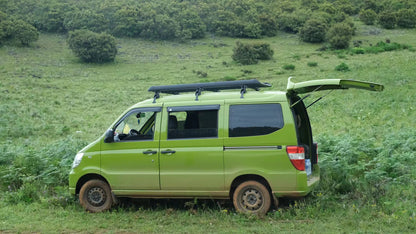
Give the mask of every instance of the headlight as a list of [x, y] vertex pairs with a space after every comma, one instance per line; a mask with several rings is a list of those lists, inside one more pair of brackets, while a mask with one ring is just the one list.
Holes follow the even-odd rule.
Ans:
[[72, 168], [76, 168], [81, 162], [82, 158], [84, 154], [85, 153], [77, 153], [73, 162]]

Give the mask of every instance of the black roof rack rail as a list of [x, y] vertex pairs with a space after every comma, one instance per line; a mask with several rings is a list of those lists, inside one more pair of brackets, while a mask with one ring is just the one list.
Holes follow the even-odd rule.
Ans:
[[178, 94], [184, 92], [195, 92], [196, 100], [198, 100], [198, 96], [200, 95], [202, 91], [212, 91], [217, 92], [221, 90], [236, 89], [240, 89], [241, 97], [242, 98], [248, 87], [257, 91], [262, 87], [271, 87], [271, 84], [267, 83], [263, 83], [255, 79], [251, 80], [226, 81], [216, 82], [203, 83], [185, 84], [174, 85], [154, 86], [150, 87], [147, 91], [155, 92], [154, 98], [154, 102], [160, 97], [160, 93], [174, 94]]

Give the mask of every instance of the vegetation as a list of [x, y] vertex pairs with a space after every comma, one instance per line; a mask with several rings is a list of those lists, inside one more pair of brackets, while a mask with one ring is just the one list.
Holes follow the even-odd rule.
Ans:
[[93, 62], [98, 63], [109, 62], [114, 61], [117, 51], [115, 38], [108, 34], [104, 33], [99, 34], [86, 30], [78, 30], [69, 33], [68, 41], [69, 47], [75, 54], [78, 57], [85, 62]]
[[385, 12], [381, 12], [379, 15], [379, 19], [378, 20], [380, 25], [385, 28], [387, 29], [391, 29], [395, 28], [397, 21], [397, 17], [395, 13], [394, 12], [386, 11]]
[[348, 24], [344, 23], [338, 23], [334, 25], [328, 30], [327, 37], [327, 39], [331, 47], [335, 49], [343, 49], [348, 48], [352, 38], [353, 34], [353, 29]]
[[[129, 1], [22, 0], [10, 1], [0, 0], [0, 41], [0, 117], [0, 205], [0, 232], [207, 232], [314, 232], [361, 232], [414, 233], [416, 229], [415, 189], [416, 127], [414, 66], [416, 32], [396, 21], [399, 28], [380, 29], [381, 23], [365, 25], [354, 16], [362, 9], [372, 9], [379, 17], [386, 9], [396, 13], [403, 9], [416, 9], [415, 1], [375, 1], [248, 1]], [[319, 161], [321, 168], [321, 183], [308, 197], [298, 200], [281, 199], [279, 207], [261, 218], [236, 214], [231, 203], [207, 200], [189, 200], [181, 201], [144, 199], [124, 201], [109, 212], [93, 215], [83, 211], [76, 200], [68, 194], [67, 175], [76, 152], [102, 134], [126, 107], [152, 96], [145, 90], [153, 85], [257, 78], [273, 85], [272, 90], [284, 90], [289, 74], [298, 81], [332, 78], [365, 80], [386, 85], [382, 94], [359, 90], [335, 91], [308, 109], [315, 138], [319, 145]], [[79, 62], [68, 47], [67, 36], [69, 26], [117, 36], [117, 56], [113, 63], [97, 64]], [[302, 43], [295, 34], [316, 14], [325, 19], [329, 29], [339, 23], [344, 24], [352, 18], [356, 29], [355, 35], [350, 35], [357, 47], [339, 50], [317, 50], [326, 44]], [[237, 40], [233, 37], [262, 37], [261, 41], [275, 51], [272, 58], [244, 68], [232, 60], [233, 50]], [[31, 41], [29, 46], [21, 46], [20, 40], [12, 41], [4, 29], [11, 21], [23, 20], [41, 32], [38, 40]], [[304, 99], [307, 105], [326, 93], [317, 92]], [[69, 22], [79, 10], [78, 17], [92, 17], [85, 22]], [[237, 39], [243, 44], [258, 44], [258, 39]], [[339, 72], [334, 68], [343, 63], [348, 66], [349, 72]], [[94, 17], [101, 20], [105, 17], [101, 24], [94, 24]], [[164, 27], [157, 29], [155, 22], [163, 22]], [[293, 65], [294, 70], [285, 70], [284, 65]], [[177, 18], [180, 13], [189, 16], [190, 22], [187, 17]]]
[[39, 36], [38, 30], [34, 27], [26, 22], [22, 20], [18, 20], [14, 19], [9, 20], [7, 15], [0, 11], [0, 45], [6, 42], [11, 41], [15, 41], [23, 46], [29, 46], [30, 43], [36, 41]]
[[305, 25], [301, 28], [300, 33], [300, 37], [304, 42], [319, 43], [324, 41], [325, 39], [326, 33], [328, 29], [328, 26], [325, 20], [325, 19], [316, 18], [312, 18], [307, 21], [306, 21]]
[[377, 14], [374, 10], [370, 9], [366, 9], [365, 11], [364, 9], [360, 11], [359, 17], [362, 22], [367, 25], [373, 25], [375, 22], [377, 18]]
[[414, 9], [402, 9], [397, 12], [397, 25], [404, 28], [415, 28], [416, 26], [416, 13]]
[[349, 66], [343, 62], [342, 63], [336, 66], [335, 69], [336, 71], [347, 72], [345, 71], [350, 71]]
[[270, 48], [270, 44], [266, 43], [242, 43], [238, 41], [237, 41], [233, 51], [232, 59], [235, 61], [244, 65], [257, 64], [259, 60], [269, 60], [273, 57], [274, 51]]

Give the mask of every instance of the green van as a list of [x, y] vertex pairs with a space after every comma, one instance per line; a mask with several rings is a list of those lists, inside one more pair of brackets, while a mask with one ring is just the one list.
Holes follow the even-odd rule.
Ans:
[[[231, 199], [238, 212], [265, 214], [272, 205], [276, 206], [279, 197], [298, 197], [307, 195], [319, 182], [319, 171], [317, 145], [313, 140], [308, 114], [302, 98], [298, 94], [326, 90], [356, 88], [374, 91], [383, 91], [383, 86], [378, 84], [349, 80], [331, 79], [294, 83], [289, 79], [286, 92], [258, 90], [271, 85], [254, 80], [250, 80], [159, 86], [153, 86], [148, 90], [154, 93], [154, 97], [136, 104], [126, 110], [110, 127], [106, 133], [80, 151], [75, 157], [69, 176], [69, 188], [71, 193], [79, 195], [80, 204], [89, 212], [98, 212], [108, 210], [116, 201], [116, 197], [151, 198], [198, 198]], [[162, 93], [170, 94], [162, 97]]]

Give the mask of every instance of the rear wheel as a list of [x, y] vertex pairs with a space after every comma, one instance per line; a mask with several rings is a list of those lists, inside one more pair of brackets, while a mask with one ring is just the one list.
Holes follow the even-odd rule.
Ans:
[[92, 180], [88, 181], [81, 187], [79, 195], [80, 204], [88, 211], [95, 213], [96, 212], [101, 212], [110, 209], [113, 203], [112, 199], [111, 192], [109, 185], [105, 182], [101, 180]]
[[242, 183], [238, 186], [234, 192], [233, 197], [233, 203], [235, 208], [238, 212], [245, 213], [259, 214], [262, 215], [267, 213], [270, 208], [271, 204], [271, 198], [270, 193], [266, 187], [262, 184], [256, 181], [247, 181]]

